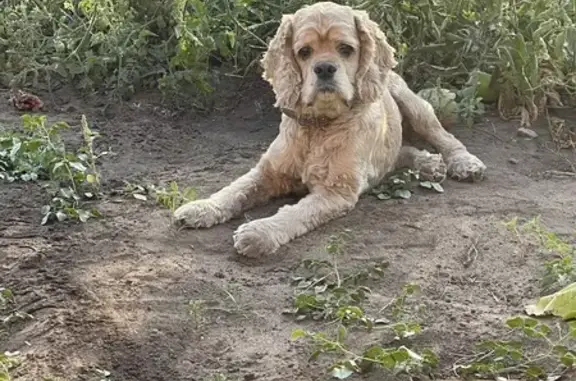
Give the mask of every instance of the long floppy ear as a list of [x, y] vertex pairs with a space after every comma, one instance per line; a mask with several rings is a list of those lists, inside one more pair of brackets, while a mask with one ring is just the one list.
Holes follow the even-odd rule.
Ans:
[[276, 96], [275, 107], [294, 109], [298, 102], [301, 94], [302, 80], [300, 70], [295, 59], [292, 47], [293, 37], [293, 15], [284, 15], [278, 29], [261, 61], [264, 70], [263, 74], [263, 78], [271, 84]]
[[387, 73], [398, 64], [394, 57], [395, 49], [389, 45], [385, 35], [376, 23], [370, 19], [367, 12], [355, 10], [355, 20], [360, 42], [360, 53], [359, 68], [356, 75], [357, 98], [364, 103], [369, 103], [377, 100], [380, 96], [385, 83]]

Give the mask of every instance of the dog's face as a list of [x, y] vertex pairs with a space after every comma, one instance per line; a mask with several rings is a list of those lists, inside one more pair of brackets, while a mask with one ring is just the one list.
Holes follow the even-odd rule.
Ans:
[[386, 74], [396, 63], [394, 59], [394, 49], [389, 46], [383, 33], [374, 22], [369, 19], [366, 13], [329, 2], [321, 2], [301, 9], [292, 15], [285, 15], [277, 32], [263, 58], [264, 76], [273, 86], [279, 107], [293, 110], [298, 114], [309, 114], [334, 118], [349, 110], [355, 102], [370, 103], [378, 99], [381, 93]]
[[296, 17], [293, 24], [294, 36], [292, 48], [302, 79], [301, 101], [303, 107], [311, 107], [321, 114], [339, 113], [341, 108], [349, 107], [355, 95], [355, 77], [358, 70], [360, 43], [354, 20], [353, 14], [340, 7], [331, 7], [320, 13], [312, 7], [302, 9]]

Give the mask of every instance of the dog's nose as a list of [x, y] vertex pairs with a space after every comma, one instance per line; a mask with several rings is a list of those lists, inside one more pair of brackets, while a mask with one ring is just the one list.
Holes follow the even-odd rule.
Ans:
[[332, 63], [328, 62], [318, 62], [314, 67], [314, 71], [318, 78], [322, 80], [328, 80], [333, 78], [337, 70], [337, 66]]

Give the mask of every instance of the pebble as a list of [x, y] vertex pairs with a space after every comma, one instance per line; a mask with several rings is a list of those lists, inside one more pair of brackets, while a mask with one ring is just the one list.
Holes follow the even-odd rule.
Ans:
[[538, 137], [538, 134], [534, 131], [530, 129], [526, 128], [519, 128], [517, 131], [518, 135], [524, 137], [532, 139]]
[[513, 158], [509, 158], [509, 160], [508, 161], [512, 164], [518, 164], [519, 162], [517, 159]]

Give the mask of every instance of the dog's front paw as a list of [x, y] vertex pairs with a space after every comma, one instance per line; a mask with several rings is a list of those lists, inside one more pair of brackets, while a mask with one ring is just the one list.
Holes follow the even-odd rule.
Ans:
[[174, 213], [174, 217], [178, 224], [186, 227], [199, 228], [207, 228], [223, 222], [225, 221], [225, 215], [215, 202], [209, 199], [204, 199], [190, 202], [179, 207]]
[[448, 170], [448, 175], [452, 178], [458, 181], [466, 181], [475, 182], [483, 180], [486, 167], [482, 161], [468, 152], [459, 152], [447, 158]]
[[416, 164], [416, 168], [419, 172], [419, 178], [424, 181], [431, 181], [440, 183], [444, 181], [446, 177], [447, 173], [447, 168], [445, 163], [441, 154], [429, 154], [421, 160], [418, 160]]
[[277, 251], [280, 245], [275, 239], [273, 230], [268, 227], [264, 222], [257, 220], [244, 224], [238, 227], [234, 234], [234, 246], [238, 253], [247, 257], [260, 257], [272, 254]]

